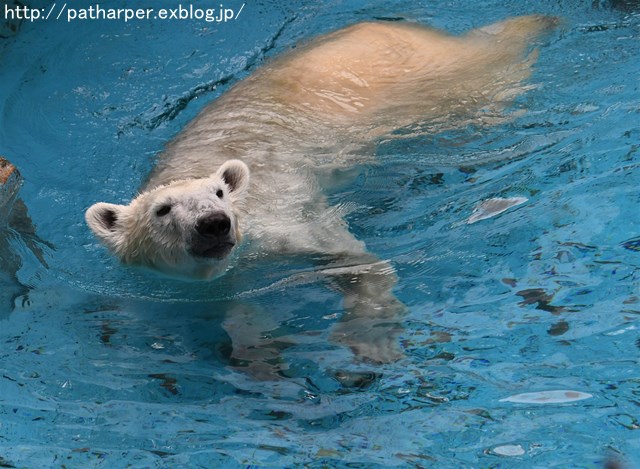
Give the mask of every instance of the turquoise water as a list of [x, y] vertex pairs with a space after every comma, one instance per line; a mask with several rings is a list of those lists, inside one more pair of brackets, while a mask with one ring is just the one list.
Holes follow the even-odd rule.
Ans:
[[[0, 467], [559, 467], [600, 468], [610, 459], [632, 468], [640, 464], [640, 340], [638, 335], [640, 307], [640, 191], [640, 7], [632, 2], [548, 2], [377, 1], [265, 2], [247, 3], [238, 18], [221, 24], [199, 21], [28, 21], [0, 30], [0, 153], [18, 165], [25, 180], [20, 195], [28, 207], [39, 241], [3, 228], [0, 318]], [[377, 142], [379, 164], [368, 167], [355, 182], [330, 196], [347, 210], [350, 228], [371, 250], [394, 265], [400, 278], [396, 294], [409, 308], [400, 342], [407, 358], [388, 365], [355, 364], [349, 351], [331, 342], [329, 332], [341, 314], [341, 297], [309, 274], [306, 259], [286, 259], [249, 267], [208, 285], [171, 282], [120, 266], [94, 240], [83, 221], [83, 211], [96, 200], [123, 202], [131, 198], [153, 164], [153, 157], [200, 109], [266, 60], [319, 33], [364, 19], [410, 19], [459, 33], [506, 17], [533, 12], [557, 15], [565, 20], [560, 30], [542, 44], [530, 91], [513, 104], [522, 116], [492, 128], [466, 128], [440, 134]], [[259, 328], [278, 352], [279, 379], [263, 380], [251, 375], [252, 366], [229, 359], [231, 343], [224, 327]], [[526, 202], [491, 218], [467, 224], [478, 204], [491, 198], [526, 197]], [[244, 304], [259, 321], [228, 315]], [[154, 2], [111, 2], [109, 6], [160, 7]], [[241, 1], [224, 5], [239, 12]]]

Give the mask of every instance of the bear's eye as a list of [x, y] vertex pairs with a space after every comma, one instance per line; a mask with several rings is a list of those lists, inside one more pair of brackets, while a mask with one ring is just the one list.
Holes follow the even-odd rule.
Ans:
[[156, 214], [159, 218], [160, 217], [167, 215], [171, 210], [171, 206], [169, 205], [162, 205], [156, 212]]
[[218, 189], [216, 193], [216, 196], [221, 199], [223, 198], [224, 193], [222, 189]]

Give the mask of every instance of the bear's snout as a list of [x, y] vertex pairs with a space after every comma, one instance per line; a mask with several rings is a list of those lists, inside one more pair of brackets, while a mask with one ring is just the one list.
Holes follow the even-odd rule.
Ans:
[[214, 213], [201, 218], [197, 222], [195, 228], [199, 235], [209, 238], [217, 238], [229, 235], [231, 224], [230, 218], [225, 213]]
[[201, 217], [196, 223], [194, 235], [191, 240], [191, 244], [190, 253], [196, 257], [205, 258], [224, 259], [235, 245], [236, 241], [232, 232], [232, 223], [230, 217], [223, 212], [214, 212]]

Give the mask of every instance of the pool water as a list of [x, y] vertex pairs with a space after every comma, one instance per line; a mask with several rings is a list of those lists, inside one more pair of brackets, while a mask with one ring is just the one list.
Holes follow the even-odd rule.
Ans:
[[[201, 21], [21, 21], [0, 30], [0, 152], [19, 168], [25, 181], [20, 193], [37, 232], [38, 240], [3, 229], [0, 307], [0, 467], [562, 467], [599, 468], [611, 460], [630, 468], [640, 464], [640, 190], [640, 5], [632, 1], [505, 2], [501, 1], [332, 1], [247, 2], [238, 18], [221, 24]], [[515, 15], [535, 12], [561, 16], [562, 27], [543, 42], [529, 91], [513, 103], [519, 117], [491, 128], [476, 127], [377, 141], [378, 164], [367, 166], [357, 180], [329, 196], [345, 210], [350, 228], [377, 255], [392, 262], [400, 278], [395, 294], [409, 307], [400, 341], [406, 358], [386, 365], [356, 363], [350, 351], [330, 341], [330, 331], [342, 313], [340, 296], [311, 274], [306, 259], [285, 259], [249, 266], [209, 285], [175, 282], [121, 266], [92, 238], [82, 214], [94, 201], [126, 202], [152, 167], [154, 155], [204, 106], [265, 61], [305, 39], [363, 19], [413, 20], [457, 33]], [[278, 364], [278, 377], [255, 375], [253, 364], [232, 361], [228, 326], [260, 330], [277, 354], [256, 365]], [[469, 224], [488, 200], [514, 198], [520, 203]], [[113, 1], [108, 6], [149, 7], [144, 1]], [[246, 316], [227, 314], [247, 307]], [[241, 1], [224, 5], [239, 11]], [[77, 0], [76, 8], [92, 4]]]

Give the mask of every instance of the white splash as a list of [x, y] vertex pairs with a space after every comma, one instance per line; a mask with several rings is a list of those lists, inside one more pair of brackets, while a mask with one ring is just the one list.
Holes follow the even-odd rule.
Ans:
[[553, 404], [573, 402], [591, 398], [594, 397], [590, 394], [571, 390], [554, 390], [552, 391], [546, 391], [518, 394], [502, 399], [498, 402], [524, 403], [529, 404]]
[[524, 448], [520, 445], [502, 445], [504, 446], [499, 446], [492, 449], [491, 452], [497, 455], [510, 457], [514, 457], [521, 456], [525, 454]]
[[471, 224], [481, 220], [493, 217], [502, 213], [512, 207], [520, 205], [528, 201], [528, 199], [524, 197], [515, 197], [511, 198], [493, 198], [480, 202], [474, 209], [473, 214], [467, 219], [467, 224]]

